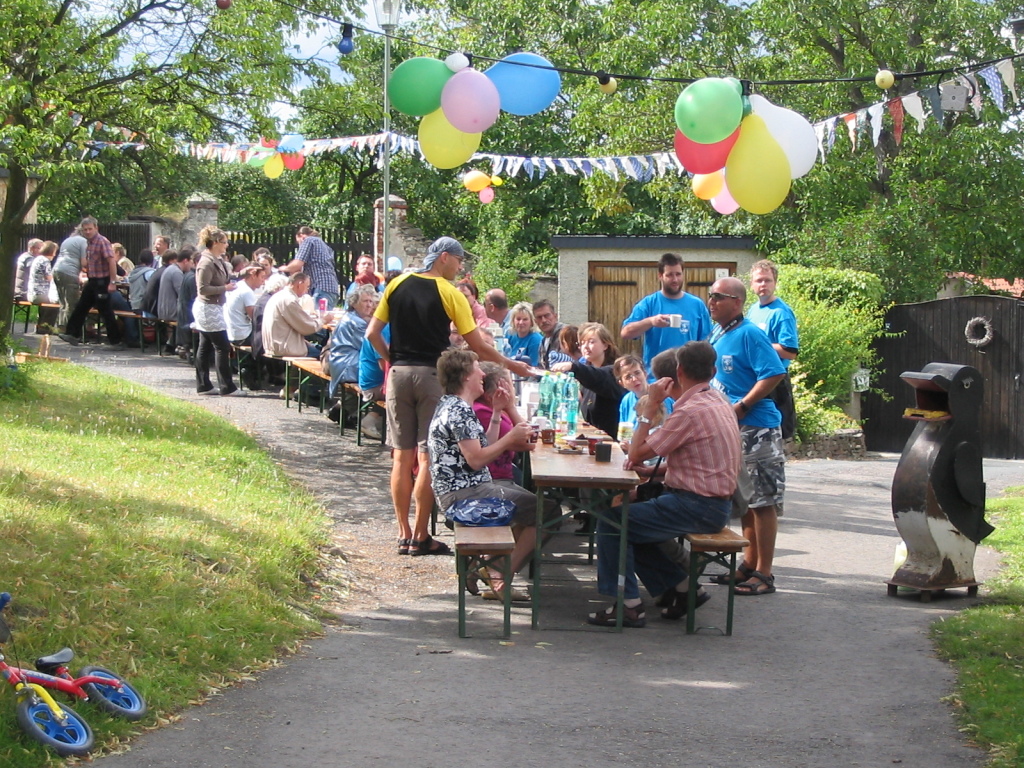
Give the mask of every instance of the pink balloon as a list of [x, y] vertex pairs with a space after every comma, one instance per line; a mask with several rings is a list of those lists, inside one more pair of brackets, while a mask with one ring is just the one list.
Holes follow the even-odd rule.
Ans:
[[494, 200], [495, 194], [493, 187], [486, 187], [478, 193], [479, 199], [484, 204], [488, 204]]
[[741, 206], [733, 199], [726, 182], [719, 194], [710, 201], [715, 211], [723, 215], [728, 215], [733, 213]]
[[465, 133], [480, 133], [494, 124], [500, 114], [500, 98], [498, 90], [492, 81], [482, 73], [474, 69], [466, 68], [452, 75], [445, 84], [441, 94], [441, 107], [446, 118], [453, 127]]
[[686, 170], [694, 174], [709, 174], [724, 167], [728, 156], [739, 136], [739, 127], [732, 134], [725, 139], [713, 144], [702, 144], [688, 139], [682, 132], [677, 129], [675, 135], [674, 144], [675, 154]]

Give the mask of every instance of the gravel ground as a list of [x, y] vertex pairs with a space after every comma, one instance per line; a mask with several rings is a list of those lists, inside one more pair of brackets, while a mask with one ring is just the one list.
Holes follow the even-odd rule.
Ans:
[[[910, 597], [885, 595], [897, 539], [889, 505], [889, 490], [897, 456], [877, 456], [861, 462], [815, 460], [789, 463], [786, 515], [781, 524], [776, 565], [779, 593], [755, 601], [737, 597], [734, 635], [729, 639], [710, 632], [686, 637], [683, 625], [659, 620], [649, 609], [647, 628], [615, 634], [587, 627], [582, 618], [597, 606], [592, 567], [556, 565], [558, 580], [545, 592], [541, 631], [531, 631], [527, 608], [514, 608], [512, 641], [499, 641], [500, 620], [495, 606], [471, 602], [470, 639], [457, 638], [452, 560], [445, 558], [405, 558], [393, 554], [394, 525], [388, 490], [389, 457], [378, 445], [355, 446], [352, 432], [339, 439], [335, 426], [312, 410], [299, 414], [272, 395], [222, 399], [196, 396], [186, 364], [136, 352], [115, 352], [55, 343], [54, 353], [208, 407], [254, 435], [292, 476], [319, 496], [334, 522], [335, 554], [351, 581], [351, 594], [339, 603], [343, 620], [280, 667], [184, 713], [172, 726], [136, 738], [130, 753], [103, 758], [105, 768], [281, 768], [312, 765], [440, 766], [480, 760], [514, 762], [520, 766], [741, 766], [773, 768], [892, 765], [953, 768], [983, 765], [985, 755], [968, 745], [943, 698], [952, 692], [952, 670], [936, 658], [926, 632], [931, 623], [975, 602], [956, 590], [925, 605]], [[1022, 481], [1022, 462], [986, 461], [989, 495]], [[698, 616], [704, 622], [723, 620], [725, 597], [717, 590]], [[998, 566], [992, 551], [980, 549], [976, 568], [982, 580]], [[575, 540], [559, 537], [558, 555], [579, 547]]]

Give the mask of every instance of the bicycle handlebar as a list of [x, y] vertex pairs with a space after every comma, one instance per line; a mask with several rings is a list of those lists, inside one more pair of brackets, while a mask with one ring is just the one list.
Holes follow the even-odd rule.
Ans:
[[0, 595], [0, 612], [2, 612], [7, 605], [12, 599], [10, 593], [6, 592], [2, 592]]

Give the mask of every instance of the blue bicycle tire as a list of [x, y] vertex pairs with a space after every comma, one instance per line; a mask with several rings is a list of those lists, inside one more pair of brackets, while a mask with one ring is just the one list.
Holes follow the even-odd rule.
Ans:
[[66, 720], [63, 724], [56, 720], [47, 704], [33, 694], [20, 697], [17, 703], [17, 719], [20, 726], [29, 737], [48, 747], [62, 757], [87, 755], [94, 747], [94, 736], [87, 722], [69, 707], [58, 704]]
[[118, 691], [116, 686], [90, 683], [81, 686], [93, 704], [109, 714], [133, 721], [141, 720], [147, 714], [148, 708], [143, 696], [121, 676], [110, 670], [99, 666], [85, 666], [79, 673], [78, 677], [89, 675], [106, 677], [120, 681], [122, 690]]

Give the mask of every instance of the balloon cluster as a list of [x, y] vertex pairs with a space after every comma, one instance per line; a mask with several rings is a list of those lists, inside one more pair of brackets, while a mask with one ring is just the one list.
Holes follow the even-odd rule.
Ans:
[[466, 173], [463, 178], [463, 184], [466, 189], [470, 191], [478, 194], [480, 201], [484, 204], [490, 204], [494, 199], [495, 193], [493, 187], [501, 186], [504, 183], [502, 178], [498, 176], [491, 176], [481, 171], [473, 170]]
[[743, 84], [735, 78], [704, 78], [691, 84], [680, 94], [675, 106], [676, 131], [674, 146], [676, 155], [684, 167], [694, 175], [691, 184], [696, 197], [710, 201], [714, 209], [721, 214], [730, 214], [740, 208], [755, 214], [765, 214], [779, 207], [789, 193], [791, 181], [804, 175], [813, 167], [817, 154], [817, 139], [811, 124], [796, 112], [774, 105], [759, 95], [745, 95]]
[[261, 146], [251, 152], [246, 162], [255, 167], [262, 167], [265, 174], [268, 178], [275, 179], [282, 175], [283, 169], [297, 170], [304, 166], [305, 158], [301, 153], [304, 143], [304, 136], [296, 134], [291, 134], [283, 137], [280, 141], [261, 138]]
[[460, 53], [453, 54], [443, 61], [426, 57], [417, 57], [404, 61], [392, 72], [387, 85], [388, 98], [396, 110], [408, 115], [422, 117], [417, 135], [424, 158], [434, 166], [444, 169], [454, 168], [468, 161], [479, 148], [482, 132], [494, 124], [502, 110], [517, 115], [533, 115], [551, 105], [561, 89], [561, 76], [546, 59], [536, 54], [522, 52], [509, 55], [482, 72], [472, 68], [468, 58]]

